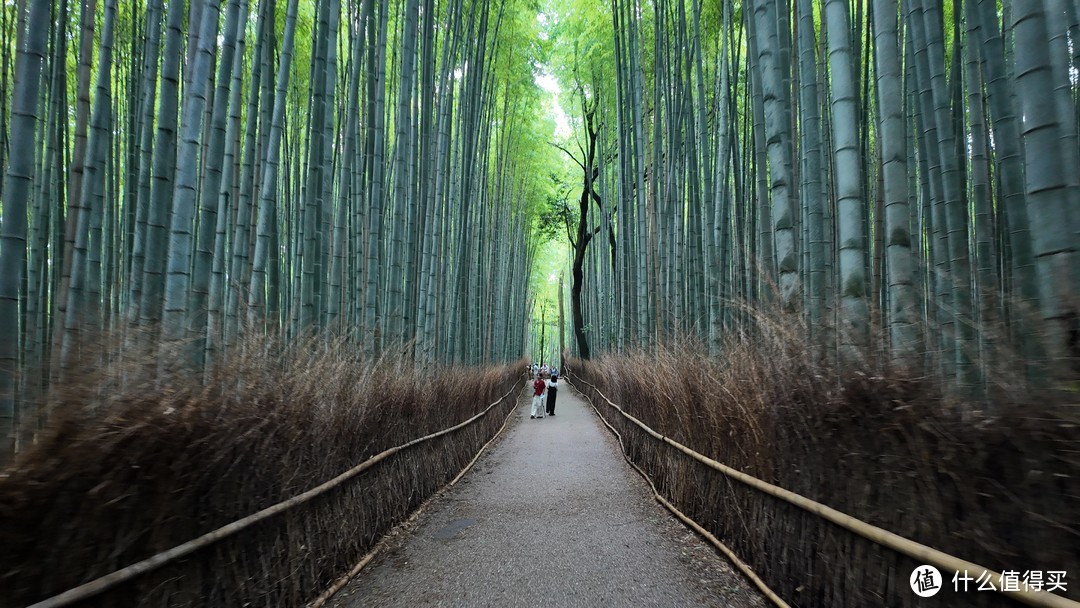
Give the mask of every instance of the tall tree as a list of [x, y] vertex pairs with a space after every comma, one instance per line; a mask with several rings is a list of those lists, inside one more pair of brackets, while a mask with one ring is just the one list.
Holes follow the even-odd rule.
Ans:
[[1075, 293], [1076, 251], [1075, 186], [1069, 176], [1075, 169], [1064, 162], [1071, 156], [1062, 153], [1063, 144], [1073, 135], [1063, 120], [1063, 108], [1069, 107], [1068, 90], [1058, 85], [1065, 75], [1055, 72], [1047, 43], [1049, 37], [1048, 18], [1044, 4], [1039, 0], [1015, 0], [1012, 9], [1013, 20], [1016, 91], [1021, 110], [1027, 205], [1036, 265], [1041, 315], [1046, 324], [1048, 356], [1052, 359], [1074, 357], [1077, 314], [1071, 301]]
[[832, 117], [833, 153], [835, 168], [839, 249], [840, 297], [844, 339], [849, 346], [864, 347], [868, 342], [869, 319], [866, 288], [867, 284], [865, 254], [864, 202], [862, 198], [860, 148], [857, 135], [858, 120], [856, 102], [858, 91], [856, 85], [850, 38], [851, 27], [848, 4], [843, 0], [825, 0], [825, 27], [828, 37]]
[[[26, 267], [27, 214], [37, 162], [36, 154], [17, 154], [10, 158], [4, 182], [4, 203], [0, 239], [0, 443], [0, 463], [7, 461], [14, 448], [17, 397], [15, 393], [19, 371], [19, 306], [23, 275]], [[11, 118], [11, 141], [37, 142], [38, 106], [42, 67], [46, 54], [50, 19], [49, 3], [39, 2], [32, 4], [22, 42], [17, 52]]]
[[[199, 285], [192, 302], [192, 262], [195, 255], [195, 236], [199, 158], [205, 144], [205, 114], [212, 78], [214, 48], [217, 44], [219, 21], [219, 0], [204, 0], [198, 47], [189, 73], [191, 85], [185, 92], [182, 110], [181, 128], [168, 247], [166, 285], [164, 294], [163, 333], [166, 343], [197, 338], [192, 353], [200, 362], [204, 351], [205, 309], [209, 270], [207, 256], [202, 256], [195, 268], [202, 274], [194, 281]], [[214, 224], [212, 210], [203, 215], [205, 222], [200, 230], [209, 235]], [[217, 157], [222, 149], [220, 143], [209, 153]], [[234, 44], [235, 32], [227, 32], [230, 47]], [[211, 162], [220, 163], [220, 157], [210, 158]], [[211, 198], [208, 191], [206, 198], [209, 206]]]
[[284, 35], [278, 67], [271, 125], [264, 155], [263, 168], [259, 189], [260, 195], [255, 251], [252, 263], [251, 284], [248, 299], [251, 325], [256, 327], [259, 322], [268, 322], [272, 328], [278, 321], [265, 319], [267, 308], [267, 290], [269, 286], [271, 240], [278, 230], [274, 224], [278, 199], [277, 179], [280, 165], [282, 132], [284, 128], [285, 109], [287, 101], [288, 86], [295, 42], [298, 0], [290, 0], [286, 12]]
[[[579, 149], [580, 159], [564, 148], [565, 153], [581, 168], [582, 184], [577, 207], [577, 220], [573, 235], [569, 236], [570, 228], [568, 223], [567, 230], [573, 252], [571, 291], [571, 313], [578, 354], [585, 359], [590, 358], [591, 354], [585, 330], [586, 325], [582, 304], [582, 291], [584, 284], [584, 265], [589, 243], [603, 226], [600, 222], [590, 228], [590, 209], [594, 203], [600, 213], [604, 213], [602, 206], [602, 200], [596, 190], [596, 182], [600, 172], [597, 166], [597, 148], [598, 126], [596, 122], [596, 109], [599, 97], [594, 93], [591, 98], [587, 97], [583, 85], [578, 86], [584, 120], [584, 147]], [[571, 218], [567, 217], [565, 221], [570, 222]]]
[[897, 7], [895, 2], [887, 0], [874, 0], [874, 15], [877, 101], [879, 108], [879, 130], [885, 210], [884, 226], [887, 251], [888, 315], [889, 335], [893, 349], [909, 359], [916, 352], [915, 295], [913, 289], [911, 241], [909, 226], [911, 217], [908, 205], [907, 139], [903, 114], [903, 102]]

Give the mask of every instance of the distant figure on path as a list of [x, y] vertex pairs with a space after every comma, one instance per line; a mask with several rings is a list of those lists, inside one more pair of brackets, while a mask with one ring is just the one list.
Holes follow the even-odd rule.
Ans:
[[533, 387], [534, 392], [530, 419], [543, 418], [545, 413], [544, 406], [544, 395], [548, 384], [537, 374], [534, 378]]
[[550, 380], [547, 381], [547, 393], [546, 412], [548, 416], [555, 416], [555, 408], [558, 390], [558, 377], [557, 373], [553, 372]]

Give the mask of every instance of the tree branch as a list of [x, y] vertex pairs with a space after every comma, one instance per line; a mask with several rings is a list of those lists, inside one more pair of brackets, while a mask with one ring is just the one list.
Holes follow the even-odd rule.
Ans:
[[584, 171], [585, 167], [570, 151], [560, 145], [553, 142], [547, 142], [552, 146], [564, 152]]
[[566, 229], [567, 237], [572, 246], [576, 249], [577, 245], [575, 239], [573, 238], [570, 226], [569, 218], [567, 214], [562, 214], [562, 217], [565, 228]]

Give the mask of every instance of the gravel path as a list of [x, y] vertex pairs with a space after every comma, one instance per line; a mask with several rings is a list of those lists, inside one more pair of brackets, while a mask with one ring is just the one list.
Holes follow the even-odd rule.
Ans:
[[556, 416], [540, 420], [529, 419], [528, 397], [524, 392], [505, 434], [458, 484], [430, 506], [407, 530], [399, 530], [390, 546], [330, 603], [338, 607], [421, 606], [559, 607], [564, 606], [712, 606], [737, 608], [767, 606], [757, 592], [724, 560], [653, 501], [645, 483], [622, 459], [617, 443], [582, 399], [564, 385], [558, 397]]

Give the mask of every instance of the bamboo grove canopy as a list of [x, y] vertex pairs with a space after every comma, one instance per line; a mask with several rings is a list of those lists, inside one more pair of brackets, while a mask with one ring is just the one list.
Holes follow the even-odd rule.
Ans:
[[[3, 181], [3, 256], [0, 289], [0, 436], [10, 437], [17, 403], [33, 404], [47, 382], [95, 355], [87, 337], [123, 331], [161, 344], [198, 368], [212, 366], [244, 332], [269, 332], [287, 337], [321, 331], [352, 334], [372, 356], [391, 346], [410, 348], [418, 362], [482, 363], [520, 358], [528, 325], [527, 281], [537, 241], [533, 226], [550, 182], [543, 168], [553, 124], [545, 118], [532, 70], [537, 50], [518, 42], [539, 39], [536, 12], [529, 2], [275, 0], [147, 0], [22, 0], [0, 6], [0, 89]], [[23, 422], [35, 415], [26, 404]]]
[[[761, 309], [784, 309], [800, 318], [812, 340], [835, 353], [885, 352], [900, 363], [929, 366], [961, 388], [981, 385], [987, 360], [1020, 360], [1033, 380], [1076, 356], [1080, 172], [1078, 140], [1078, 6], [1066, 0], [857, 1], [614, 0], [549, 4], [556, 43], [552, 63], [567, 89], [565, 106], [575, 112], [577, 183], [586, 182], [572, 215], [587, 218], [585, 235], [595, 234], [581, 263], [584, 334], [595, 351], [695, 338], [716, 346], [721, 335], [749, 331]], [[587, 146], [594, 137], [599, 152], [591, 159]]]

